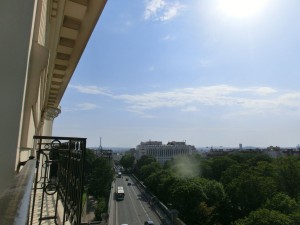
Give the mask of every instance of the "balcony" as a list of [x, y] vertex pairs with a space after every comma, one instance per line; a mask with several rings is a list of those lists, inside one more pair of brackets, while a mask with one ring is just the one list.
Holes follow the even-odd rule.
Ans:
[[0, 210], [1, 212], [0, 225], [21, 225], [54, 224], [65, 225], [69, 224], [74, 225], [81, 225], [84, 166], [85, 153], [86, 149], [86, 138], [60, 137], [34, 136], [36, 155], [36, 159], [31, 158], [26, 162], [23, 163], [21, 171], [17, 174], [13, 183], [8, 190], [0, 198]]

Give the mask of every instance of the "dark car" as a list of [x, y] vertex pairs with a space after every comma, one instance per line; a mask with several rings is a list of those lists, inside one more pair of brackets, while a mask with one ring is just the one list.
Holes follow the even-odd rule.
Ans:
[[132, 183], [128, 182], [128, 186], [131, 186], [131, 184]]
[[145, 221], [144, 225], [154, 225], [154, 222], [150, 220], [146, 221]]

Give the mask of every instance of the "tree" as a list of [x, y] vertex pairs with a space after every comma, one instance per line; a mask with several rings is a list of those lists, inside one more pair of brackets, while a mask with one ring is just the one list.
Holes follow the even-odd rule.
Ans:
[[172, 190], [174, 185], [175, 187], [180, 180], [169, 170], [165, 170], [161, 169], [154, 173], [153, 173], [145, 179], [145, 184], [149, 189], [149, 190], [157, 196], [160, 200], [161, 201], [167, 205], [172, 202], [171, 201], [171, 194], [170, 190]]
[[149, 155], [145, 155], [143, 156], [137, 161], [136, 166], [139, 170], [142, 166], [150, 164], [152, 162], [156, 162], [156, 160], [153, 156]]
[[276, 174], [274, 163], [269, 162], [265, 161], [261, 161], [256, 164], [256, 165], [253, 169], [253, 173], [257, 174], [258, 176], [269, 177], [275, 177], [275, 172]]
[[225, 199], [225, 192], [222, 186], [219, 182], [213, 181], [208, 180], [203, 178], [195, 178], [191, 179], [183, 179], [179, 182], [172, 186], [171, 194], [172, 194], [171, 200], [172, 206], [180, 212], [180, 217], [188, 224], [198, 225], [203, 224], [216, 224], [218, 220], [218, 208], [221, 201]]
[[255, 166], [258, 162], [263, 161], [271, 162], [272, 160], [269, 156], [261, 152], [257, 152], [253, 151], [254, 152], [239, 152], [232, 154], [228, 155], [228, 157], [229, 157], [239, 163], [239, 164], [244, 163], [248, 164], [248, 166]]
[[129, 170], [127, 169], [132, 168], [135, 160], [135, 157], [131, 154], [126, 154], [121, 158], [120, 163], [124, 168], [125, 170]]
[[144, 165], [141, 167], [140, 172], [140, 179], [144, 180], [152, 174], [156, 172], [157, 172], [162, 169], [160, 164], [157, 162], [151, 162], [150, 164]]
[[274, 179], [271, 177], [267, 177], [259, 176], [253, 172], [250, 168], [248, 171], [244, 171], [240, 176], [232, 180], [229, 184], [225, 186], [227, 193], [235, 210], [235, 217], [246, 216], [252, 211], [257, 209], [261, 207], [264, 202], [269, 198], [271, 198], [276, 191], [276, 185]]
[[247, 170], [249, 168], [244, 164], [233, 164], [233, 165], [226, 169], [222, 174], [222, 175], [220, 179], [221, 183], [226, 187], [231, 181], [240, 176], [240, 174]]
[[270, 199], [268, 199], [264, 205], [264, 208], [271, 210], [275, 210], [280, 211], [280, 212], [285, 214], [289, 214], [297, 210], [299, 207], [296, 201], [287, 195], [283, 193], [278, 193], [275, 195]]
[[281, 191], [288, 194], [289, 196], [293, 198], [297, 198], [300, 193], [300, 160], [294, 157], [286, 157], [284, 158], [280, 158], [275, 162], [276, 172], [276, 177], [277, 183]]
[[113, 174], [112, 165], [109, 159], [103, 158], [97, 158], [93, 163], [93, 172], [91, 176], [91, 180], [89, 184], [89, 192], [96, 197], [107, 197], [109, 194], [111, 190], [111, 183], [113, 179]]
[[205, 202], [207, 199], [207, 197], [204, 192], [203, 187], [196, 182], [192, 180], [188, 179], [190, 180], [183, 180], [175, 186], [173, 186], [173, 188], [171, 192], [172, 196], [171, 198], [172, 200], [172, 206], [180, 212], [180, 218], [181, 218], [186, 222], [184, 223], [190, 224], [197, 225], [202, 223], [204, 221], [201, 221], [200, 216], [200, 212], [199, 207], [201, 202]]
[[102, 197], [98, 198], [97, 203], [97, 204], [94, 214], [95, 212], [95, 216], [94, 220], [97, 221], [102, 221], [102, 213], [106, 213], [107, 211], [107, 204], [105, 198]]
[[86, 149], [85, 160], [85, 172], [84, 170], [85, 174], [84, 176], [85, 180], [85, 183], [89, 182], [88, 180], [90, 179], [93, 169], [93, 163], [96, 159], [96, 155], [95, 155], [93, 150], [89, 149]]
[[268, 155], [263, 153], [255, 153], [251, 158], [247, 160], [247, 164], [250, 166], [256, 166], [258, 163], [263, 162], [272, 162], [272, 158]]
[[203, 172], [203, 176], [207, 178], [212, 179], [219, 181], [223, 173], [230, 167], [237, 164], [237, 162], [227, 156], [222, 156], [224, 157], [219, 157], [210, 159], [207, 163], [206, 171], [205, 169]]
[[292, 224], [292, 220], [286, 215], [285, 215], [278, 211], [276, 211], [265, 209], [259, 209], [255, 211], [254, 211], [249, 214], [249, 216], [244, 219], [237, 220], [234, 224], [235, 225], [290, 225]]
[[137, 162], [135, 166], [135, 171], [136, 175], [140, 178], [139, 179], [143, 180], [141, 176], [141, 169], [144, 165], [148, 165], [152, 163], [152, 162], [156, 162], [156, 159], [152, 156], [145, 155], [141, 157]]

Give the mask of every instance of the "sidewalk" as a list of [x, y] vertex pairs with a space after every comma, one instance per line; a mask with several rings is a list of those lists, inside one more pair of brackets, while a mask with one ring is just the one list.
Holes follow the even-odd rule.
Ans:
[[95, 216], [94, 212], [97, 205], [97, 200], [92, 196], [88, 196], [87, 204], [86, 219], [89, 222], [93, 221], [95, 217]]
[[[107, 222], [104, 218], [102, 221], [94, 221], [95, 217], [95, 211], [98, 203], [94, 196], [89, 196], [87, 202], [86, 210], [86, 214], [84, 218], [84, 221], [82, 221], [82, 224], [89, 225], [108, 225], [108, 220]], [[110, 207], [109, 205], [108, 207]]]
[[115, 191], [115, 180], [114, 180], [111, 185], [112, 189], [111, 187], [111, 191], [108, 205], [109, 212], [107, 213], [109, 214], [108, 225], [114, 225], [114, 215], [115, 205], [112, 204], [114, 203], [113, 199]]

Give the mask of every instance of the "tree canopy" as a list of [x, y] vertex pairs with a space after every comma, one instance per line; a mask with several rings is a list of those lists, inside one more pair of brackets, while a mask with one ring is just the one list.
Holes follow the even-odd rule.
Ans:
[[120, 161], [121, 167], [122, 165], [124, 169], [127, 170], [132, 168], [135, 160], [135, 157], [131, 154], [126, 154], [123, 156], [122, 157]]
[[300, 160], [296, 157], [286, 157], [274, 159], [259, 152], [252, 152], [248, 153], [242, 152], [214, 158], [190, 157], [185, 157], [185, 160], [173, 160], [169, 161], [162, 167], [152, 156], [144, 156], [135, 164], [135, 172], [151, 192], [157, 196], [159, 200], [171, 208], [178, 210], [180, 218], [188, 225], [261, 225], [283, 225], [287, 224], [292, 225], [300, 224], [300, 209], [299, 205], [300, 195]]

